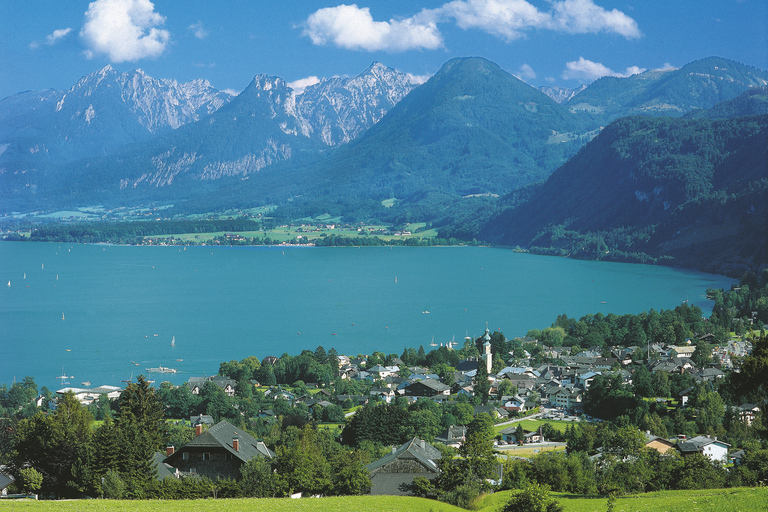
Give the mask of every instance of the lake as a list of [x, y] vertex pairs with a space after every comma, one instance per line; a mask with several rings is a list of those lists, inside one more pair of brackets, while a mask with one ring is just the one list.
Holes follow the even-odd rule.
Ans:
[[474, 247], [381, 248], [247, 247], [152, 247], [0, 242], [0, 382], [9, 384], [28, 375], [52, 390], [60, 388], [63, 374], [73, 387], [87, 380], [93, 385], [116, 385], [160, 365], [178, 369], [178, 373], [153, 376], [179, 384], [194, 376], [217, 374], [220, 361], [315, 350], [319, 345], [349, 355], [378, 351], [401, 354], [405, 346], [430, 350], [432, 341], [439, 344], [483, 334], [486, 324], [512, 338], [550, 325], [560, 313], [577, 318], [589, 313], [622, 314], [673, 308], [686, 300], [710, 314], [712, 304], [703, 296], [707, 287], [728, 288], [734, 279], [692, 271], [647, 265], [584, 261], [517, 253], [507, 249]]

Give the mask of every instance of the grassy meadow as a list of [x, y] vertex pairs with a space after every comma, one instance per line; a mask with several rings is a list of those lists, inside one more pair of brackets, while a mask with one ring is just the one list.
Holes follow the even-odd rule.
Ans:
[[[332, 510], [336, 512], [397, 512], [406, 510], [410, 512], [459, 512], [463, 509], [439, 502], [420, 498], [388, 496], [362, 496], [358, 497], [334, 497], [315, 499], [222, 499], [165, 501], [153, 500], [140, 501], [112, 500], [35, 501], [29, 500], [0, 500], [0, 511], [63, 512], [102, 512], [187, 512], [191, 510], [199, 512], [318, 512]], [[614, 506], [614, 512], [715, 512], [732, 511], [747, 512], [768, 510], [768, 487], [686, 491], [667, 491], [618, 497]], [[608, 510], [608, 499], [604, 497], [588, 497], [559, 493], [552, 493], [566, 512], [591, 512]], [[471, 509], [480, 512], [498, 512], [511, 497], [511, 490], [480, 497]]]

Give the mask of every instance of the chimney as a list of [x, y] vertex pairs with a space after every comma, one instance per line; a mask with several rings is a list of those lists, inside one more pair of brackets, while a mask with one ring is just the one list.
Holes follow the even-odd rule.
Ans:
[[196, 437], [200, 435], [202, 432], [202, 424], [197, 424], [195, 427], [195, 435]]
[[166, 448], [166, 456], [169, 456], [173, 454], [175, 450], [174, 446], [172, 445], [168, 445]]
[[237, 452], [238, 450], [239, 452], [239, 438], [237, 437], [233, 437], [232, 442], [233, 449]]

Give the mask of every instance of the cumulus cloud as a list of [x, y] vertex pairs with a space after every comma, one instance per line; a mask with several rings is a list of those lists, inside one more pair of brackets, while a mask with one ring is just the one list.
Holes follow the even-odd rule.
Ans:
[[320, 46], [330, 44], [342, 48], [353, 50], [399, 52], [414, 49], [435, 49], [442, 46], [442, 38], [434, 21], [428, 16], [416, 16], [402, 20], [374, 21], [368, 7], [361, 8], [354, 4], [320, 9], [310, 15], [306, 22], [303, 34], [309, 37], [313, 44]]
[[518, 70], [514, 75], [521, 80], [525, 81], [535, 79], [537, 75], [531, 66], [525, 63], [519, 67]]
[[307, 87], [317, 84], [321, 81], [317, 76], [311, 76], [305, 78], [299, 79], [288, 83], [287, 85], [293, 89], [296, 95], [302, 94]]
[[428, 81], [433, 75], [428, 74], [422, 75], [416, 75], [411, 73], [407, 73], [407, 75], [412, 84], [416, 85], [420, 85]]
[[478, 29], [493, 35], [501, 37], [509, 41], [522, 37], [524, 29], [533, 28], [539, 28], [547, 26], [550, 16], [540, 11], [534, 6], [524, 0], [457, 0], [446, 4], [437, 10], [444, 17], [454, 19], [457, 25], [463, 29]]
[[196, 38], [201, 40], [207, 37], [209, 33], [205, 29], [203, 25], [202, 21], [198, 21], [197, 23], [193, 24], [188, 27], [189, 31], [191, 31]]
[[562, 74], [562, 78], [567, 80], [576, 79], [585, 82], [590, 82], [595, 80], [604, 76], [623, 77], [627, 77], [644, 72], [647, 69], [636, 66], [627, 67], [624, 73], [615, 72], [601, 63], [591, 61], [580, 57], [578, 61], [573, 61], [566, 63], [566, 68]]
[[309, 37], [315, 45], [332, 44], [341, 48], [370, 51], [403, 51], [413, 49], [436, 49], [443, 45], [442, 37], [437, 24], [453, 22], [462, 29], [477, 29], [511, 42], [525, 36], [527, 31], [537, 29], [575, 34], [604, 32], [617, 34], [627, 38], [640, 38], [641, 33], [635, 20], [617, 9], [608, 10], [595, 4], [593, 0], [550, 0], [550, 10], [540, 10], [526, 0], [454, 0], [434, 9], [426, 9], [409, 18], [375, 22], [367, 7], [361, 8], [354, 4], [319, 9], [308, 17], [303, 34]]
[[[44, 43], [49, 46], [53, 46], [54, 45], [69, 34], [74, 29], [70, 28], [66, 28], [64, 29], [58, 29], [53, 32], [46, 37]], [[29, 44], [30, 49], [36, 49], [40, 47], [40, 41], [34, 41]]]
[[68, 35], [73, 29], [71, 28], [67, 28], [61, 29], [56, 30], [51, 34], [46, 37], [46, 44], [50, 46], [54, 45], [61, 39]]
[[165, 22], [165, 17], [155, 12], [153, 3], [149, 0], [96, 0], [90, 3], [85, 15], [86, 21], [79, 34], [88, 48], [85, 55], [90, 58], [97, 54], [105, 54], [114, 63], [157, 57], [165, 51], [170, 38], [170, 32], [160, 28]]
[[558, 2], [554, 2], [551, 23], [551, 29], [571, 33], [587, 33], [610, 32], [618, 34], [626, 38], [639, 38], [641, 33], [635, 20], [616, 9], [609, 11], [594, 4], [593, 0], [565, 0]]

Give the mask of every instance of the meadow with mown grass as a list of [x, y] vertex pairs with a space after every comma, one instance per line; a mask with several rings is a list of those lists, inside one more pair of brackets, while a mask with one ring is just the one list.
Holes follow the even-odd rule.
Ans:
[[[0, 510], [43, 512], [103, 512], [187, 512], [192, 509], [198, 512], [316, 512], [332, 510], [336, 512], [397, 512], [405, 510], [412, 512], [458, 512], [464, 509], [444, 503], [423, 498], [392, 496], [349, 496], [312, 499], [221, 499], [164, 501], [160, 500], [72, 500], [50, 501], [18, 500], [0, 500]], [[686, 512], [690, 511], [711, 512], [734, 511], [747, 512], [768, 511], [768, 487], [753, 488], [738, 488], [689, 491], [666, 491], [632, 495], [618, 496], [614, 504], [614, 512]], [[551, 494], [564, 507], [565, 512], [591, 512], [608, 510], [608, 498], [558, 493]], [[471, 509], [480, 512], [495, 512], [501, 510], [515, 491], [503, 491], [483, 496], [476, 501]]]

